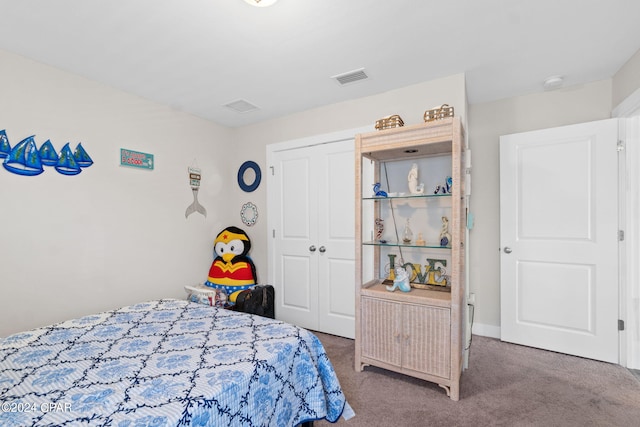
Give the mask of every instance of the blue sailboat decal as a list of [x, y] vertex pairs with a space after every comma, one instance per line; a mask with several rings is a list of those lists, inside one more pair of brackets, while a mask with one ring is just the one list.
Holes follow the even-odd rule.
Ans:
[[26, 138], [16, 145], [5, 159], [3, 163], [4, 168], [10, 172], [21, 175], [30, 176], [38, 175], [44, 171], [40, 157], [34, 140], [34, 135]]
[[70, 148], [69, 143], [65, 144], [60, 153], [58, 162], [55, 168], [58, 172], [64, 175], [77, 175], [82, 171], [75, 159], [73, 153]]
[[58, 155], [55, 150], [50, 140], [48, 140], [39, 148], [39, 153], [42, 163], [47, 166], [55, 166], [58, 162]]
[[78, 165], [82, 168], [88, 167], [92, 165], [93, 161], [83, 147], [81, 143], [79, 143], [76, 148], [74, 155], [75, 160]]
[[5, 130], [1, 130], [0, 133], [0, 158], [6, 158], [9, 154], [11, 150], [7, 135]]

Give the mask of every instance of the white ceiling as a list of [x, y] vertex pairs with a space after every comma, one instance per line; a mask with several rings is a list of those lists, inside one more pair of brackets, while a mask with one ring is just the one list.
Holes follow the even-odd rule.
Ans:
[[[228, 126], [237, 127], [324, 105], [374, 94], [458, 73], [465, 73], [470, 104], [542, 91], [542, 80], [551, 75], [565, 75], [565, 86], [611, 78], [640, 47], [640, 0], [399, 0], [389, 1], [355, 0], [280, 0], [270, 8], [255, 8], [239, 0], [0, 0], [0, 48]], [[342, 86], [329, 77], [364, 67], [370, 79]], [[238, 113], [223, 106], [236, 100], [245, 100], [259, 107], [255, 112]]]

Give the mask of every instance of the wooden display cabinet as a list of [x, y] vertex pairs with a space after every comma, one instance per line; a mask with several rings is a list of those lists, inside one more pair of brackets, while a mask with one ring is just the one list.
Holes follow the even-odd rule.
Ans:
[[[367, 365], [376, 366], [433, 382], [443, 387], [452, 400], [458, 400], [460, 379], [464, 361], [466, 313], [464, 265], [466, 216], [464, 203], [463, 146], [463, 130], [459, 118], [448, 118], [437, 121], [356, 135], [356, 338], [355, 370], [360, 371]], [[413, 264], [415, 272], [420, 271], [423, 281], [430, 260], [437, 259], [446, 265], [447, 287], [418, 285], [409, 292], [387, 291], [388, 271], [385, 267], [393, 257], [401, 265]], [[420, 165], [419, 181], [424, 183], [424, 194], [410, 194], [407, 186], [408, 172], [414, 163]], [[439, 240], [440, 226], [443, 215], [449, 222], [450, 242], [443, 247]], [[436, 185], [444, 180], [450, 175], [453, 183], [449, 194], [434, 194]], [[404, 243], [401, 236], [408, 218], [414, 235], [412, 242]], [[377, 218], [383, 219], [385, 239], [377, 239], [374, 223]], [[377, 181], [389, 197], [375, 197], [372, 188]], [[423, 234], [424, 242], [416, 242], [418, 233]]]

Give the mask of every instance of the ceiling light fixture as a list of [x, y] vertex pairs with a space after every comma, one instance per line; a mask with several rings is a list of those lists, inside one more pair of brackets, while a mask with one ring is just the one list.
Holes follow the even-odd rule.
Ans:
[[246, 0], [244, 1], [253, 6], [260, 7], [267, 7], [273, 5], [278, 0]]
[[563, 84], [563, 77], [559, 75], [554, 75], [556, 76], [551, 76], [545, 79], [543, 83], [544, 89], [546, 91], [548, 91], [560, 88]]

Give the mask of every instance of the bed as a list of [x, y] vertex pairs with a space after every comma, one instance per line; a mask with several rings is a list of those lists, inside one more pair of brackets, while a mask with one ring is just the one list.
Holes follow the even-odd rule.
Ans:
[[16, 334], [0, 339], [0, 426], [49, 426], [86, 425], [124, 427], [163, 426], [293, 426], [322, 419], [334, 422], [344, 413], [351, 412], [331, 363], [318, 338], [307, 330], [280, 321], [182, 300], [164, 299], [129, 306]]

